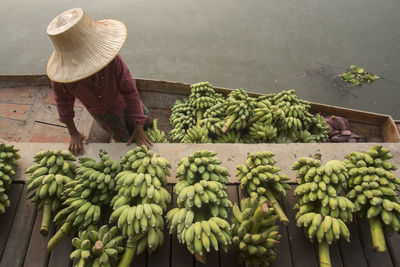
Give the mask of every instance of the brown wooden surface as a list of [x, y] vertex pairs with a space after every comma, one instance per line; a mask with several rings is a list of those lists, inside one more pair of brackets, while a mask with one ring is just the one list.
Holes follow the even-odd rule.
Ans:
[[[41, 236], [39, 232], [41, 221], [41, 212], [36, 212], [32, 204], [25, 199], [23, 184], [13, 183], [9, 191], [11, 206], [7, 209], [5, 214], [0, 215], [0, 252], [5, 251], [1, 256], [0, 267], [15, 266], [49, 266], [66, 267], [71, 266], [69, 255], [71, 251], [71, 236], [67, 237], [48, 255], [45, 250], [48, 237]], [[366, 222], [360, 220], [360, 228], [357, 223], [350, 224], [351, 243], [342, 240], [330, 247], [332, 266], [367, 266], [371, 267], [378, 266], [399, 266], [400, 236], [396, 233], [387, 238], [388, 251], [384, 253], [373, 252], [369, 228]], [[207, 255], [207, 264], [205, 265], [195, 262], [194, 257], [187, 251], [186, 247], [178, 243], [176, 236], [169, 236], [165, 230], [166, 236], [164, 245], [152, 255], [143, 254], [136, 257], [131, 266], [159, 267], [160, 266], [183, 267], [204, 266], [243, 267], [237, 260], [235, 252], [231, 250], [226, 254], [222, 252]], [[318, 262], [315, 245], [305, 238], [302, 229], [296, 227], [292, 207], [296, 201], [292, 194], [295, 184], [292, 189], [283, 200], [282, 206], [292, 223], [287, 227], [280, 225], [281, 240], [279, 254], [272, 266], [318, 266]], [[227, 190], [229, 198], [234, 203], [239, 201], [239, 192], [237, 184], [229, 184]], [[172, 185], [168, 185], [168, 189], [172, 191]]]

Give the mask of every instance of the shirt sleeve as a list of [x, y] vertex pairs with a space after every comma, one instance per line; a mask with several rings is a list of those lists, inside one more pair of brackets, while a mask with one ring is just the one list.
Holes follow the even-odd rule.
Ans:
[[65, 91], [65, 86], [61, 83], [53, 82], [52, 80], [51, 84], [55, 94], [55, 99], [57, 108], [59, 115], [59, 121], [63, 123], [66, 123], [73, 120], [75, 114], [74, 111], [74, 106], [75, 98], [73, 95], [69, 94]]
[[128, 68], [123, 61], [119, 54], [115, 59], [114, 63], [116, 68], [114, 69], [116, 80], [117, 86], [125, 102], [128, 115], [135, 121], [139, 124], [143, 124], [150, 118], [144, 114], [143, 109], [143, 104], [138, 93], [138, 91], [135, 85], [131, 74]]

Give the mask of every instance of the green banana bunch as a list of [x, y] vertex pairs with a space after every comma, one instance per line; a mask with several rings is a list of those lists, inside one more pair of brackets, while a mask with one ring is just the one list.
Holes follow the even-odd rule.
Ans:
[[241, 199], [241, 210], [235, 202], [232, 210], [233, 214], [232, 221], [232, 242], [235, 249], [239, 251], [238, 258], [246, 266], [270, 266], [277, 256], [279, 243], [281, 236], [278, 231], [278, 227], [276, 224], [277, 215], [275, 215], [274, 209], [268, 205], [268, 202], [260, 202], [258, 198], [255, 195], [254, 197]]
[[241, 132], [233, 130], [228, 130], [228, 131], [219, 136], [213, 140], [215, 144], [216, 143], [243, 143], [243, 137], [241, 136]]
[[211, 84], [207, 82], [199, 82], [201, 83], [192, 84], [190, 85], [191, 89], [191, 93], [189, 97], [189, 102], [193, 109], [193, 114], [197, 119], [197, 123], [204, 118], [204, 112], [209, 108], [215, 105], [218, 101], [216, 94]]
[[316, 141], [315, 136], [312, 134], [307, 130], [296, 131], [296, 142], [307, 143], [315, 143]]
[[172, 141], [181, 142], [186, 133], [186, 130], [190, 128], [196, 124], [196, 120], [193, 116], [193, 109], [187, 99], [182, 100], [184, 101], [176, 100], [176, 101], [172, 109], [172, 113], [170, 119], [170, 123], [173, 129], [170, 131], [169, 135]]
[[29, 167], [26, 171], [28, 175], [26, 180], [27, 188], [26, 198], [31, 200], [36, 205], [38, 209], [43, 209], [42, 223], [40, 232], [46, 236], [48, 232], [52, 215], [58, 212], [62, 206], [62, 202], [61, 198], [66, 188], [66, 184], [72, 182], [75, 176], [76, 166], [74, 162], [76, 159], [70, 151], [50, 150], [38, 152], [34, 157], [35, 164]]
[[229, 131], [227, 130], [232, 129], [238, 131], [244, 129], [248, 125], [248, 121], [250, 120], [253, 115], [254, 111], [255, 101], [253, 98], [249, 97], [247, 93], [242, 89], [234, 89], [228, 96], [226, 100], [226, 111], [225, 124], [223, 128], [223, 132]]
[[177, 235], [179, 242], [186, 245], [189, 251], [198, 258], [205, 259], [205, 251], [209, 253], [212, 246], [217, 251], [221, 246], [226, 252], [231, 241], [231, 228], [226, 220], [232, 204], [228, 199], [226, 191], [226, 186], [229, 174], [225, 168], [220, 165], [221, 161], [215, 157], [217, 153], [205, 150], [201, 150], [181, 159], [178, 163], [178, 167], [176, 175], [179, 181], [174, 187], [174, 193], [177, 194], [177, 208], [171, 209], [166, 215], [166, 220], [170, 233]]
[[219, 118], [204, 118], [206, 119], [202, 119], [199, 123], [199, 129], [207, 129], [209, 134], [217, 137], [223, 135], [222, 130], [223, 125], [224, 127], [224, 123], [223, 119]]
[[284, 144], [293, 143], [293, 140], [287, 136], [285, 135], [280, 135], [276, 136], [273, 140], [272, 139], [273, 143], [280, 144]]
[[267, 200], [271, 202], [281, 222], [288, 226], [289, 220], [280, 206], [277, 200], [280, 196], [286, 196], [286, 190], [290, 190], [290, 186], [288, 183], [289, 178], [285, 175], [279, 173], [280, 169], [275, 166], [274, 153], [267, 151], [263, 152], [249, 153], [245, 165], [238, 165], [236, 174], [240, 182], [240, 188], [249, 194], [256, 193], [259, 197], [261, 201]]
[[158, 129], [157, 125], [158, 123], [158, 119], [154, 119], [153, 122], [153, 128], [148, 128], [146, 131], [146, 133], [150, 140], [155, 143], [168, 143], [168, 141], [165, 135], [165, 132]]
[[20, 159], [19, 150], [13, 146], [0, 143], [0, 214], [4, 213], [6, 208], [10, 206], [10, 202], [7, 195], [6, 190], [8, 190], [12, 182], [11, 177], [15, 174], [14, 170], [17, 164], [17, 160]]
[[106, 152], [101, 150], [99, 154], [100, 158], [99, 162], [87, 157], [79, 158], [80, 164], [76, 169], [77, 177], [73, 180], [65, 184], [65, 189], [61, 197], [64, 208], [59, 211], [54, 218], [54, 224], [62, 226], [50, 240], [49, 239], [47, 250], [50, 251], [68, 234], [87, 229], [88, 226], [97, 224], [102, 216], [102, 208], [110, 205], [111, 200], [115, 193], [116, 182], [115, 181], [115, 176], [122, 168], [119, 162], [112, 159]]
[[118, 234], [118, 228], [115, 226], [110, 228], [106, 224], [97, 229], [97, 226], [90, 225], [86, 230], [79, 232], [78, 237], [72, 238], [72, 244], [74, 249], [70, 255], [72, 261], [79, 262], [75, 266], [79, 267], [90, 266], [96, 267], [105, 266], [117, 266], [118, 260], [120, 255], [124, 249], [122, 245], [124, 238]]
[[162, 215], [167, 208], [167, 204], [171, 202], [171, 197], [168, 191], [164, 187], [167, 183], [167, 178], [170, 174], [169, 170], [171, 166], [169, 162], [143, 145], [127, 152], [121, 162], [124, 167], [124, 171], [120, 172], [116, 177], [116, 189], [118, 193], [111, 201], [114, 210], [110, 217], [110, 223], [117, 222], [117, 226], [122, 232], [123, 236], [128, 238], [125, 250], [119, 266], [129, 266], [135, 254], [140, 254], [146, 251], [151, 254], [159, 247], [163, 244], [163, 235], [164, 221]]
[[297, 227], [303, 227], [305, 233], [311, 241], [318, 241], [320, 264], [326, 266], [330, 266], [329, 245], [336, 241], [342, 236], [346, 241], [350, 242], [350, 233], [345, 223], [353, 220], [352, 214], [355, 210], [355, 206], [352, 201], [345, 197], [340, 195], [346, 186], [346, 180], [349, 176], [344, 162], [336, 160], [332, 160], [323, 166], [317, 155], [315, 159], [303, 157], [294, 163], [293, 169], [297, 171], [298, 185], [294, 191], [294, 195], [299, 199], [294, 208], [296, 212]]
[[309, 130], [311, 133], [315, 141], [316, 142], [320, 143], [321, 142], [325, 142], [329, 140], [329, 127], [324, 120], [324, 117], [319, 114], [317, 114], [311, 118], [311, 125]]
[[400, 180], [391, 173], [398, 168], [389, 161], [392, 157], [389, 151], [380, 145], [376, 145], [364, 152], [353, 152], [347, 155], [345, 163], [349, 170], [350, 177], [348, 183], [349, 189], [347, 197], [354, 201], [357, 213], [361, 217], [368, 219], [371, 230], [374, 248], [380, 251], [386, 251], [386, 246], [384, 236], [384, 231], [390, 234], [394, 231], [399, 231], [400, 227], [400, 201], [398, 194], [400, 187]]
[[[206, 110], [204, 114], [204, 118], [218, 118], [222, 119], [224, 118], [226, 113], [225, 106], [225, 99], [221, 96], [217, 103], [211, 107]], [[220, 94], [215, 94], [218, 95]]]
[[207, 129], [207, 128], [202, 127], [199, 125], [195, 125], [187, 130], [186, 134], [182, 140], [182, 143], [212, 143], [212, 141], [210, 137], [209, 136], [209, 132]]
[[261, 122], [257, 121], [257, 122], [252, 124], [249, 128], [249, 132], [251, 136], [254, 140], [267, 141], [272, 140], [276, 137], [278, 133], [278, 129], [276, 128], [271, 124], [265, 124]]

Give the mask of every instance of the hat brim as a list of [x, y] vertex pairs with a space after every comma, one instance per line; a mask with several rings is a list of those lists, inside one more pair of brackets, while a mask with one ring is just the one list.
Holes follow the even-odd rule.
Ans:
[[68, 52], [61, 53], [56, 50], [53, 52], [48, 61], [47, 68], [47, 75], [52, 81], [66, 83], [74, 82], [88, 77], [98, 72], [106, 66], [118, 55], [126, 41], [127, 35], [127, 31], [126, 27], [121, 21], [108, 19], [96, 21], [96, 31], [88, 31], [85, 37], [86, 45], [79, 45], [73, 48]]

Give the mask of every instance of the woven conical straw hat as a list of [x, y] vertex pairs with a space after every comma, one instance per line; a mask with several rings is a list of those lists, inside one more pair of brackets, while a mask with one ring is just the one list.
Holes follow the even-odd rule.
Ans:
[[96, 21], [91, 18], [80, 8], [76, 8], [64, 12], [53, 19], [48, 26], [47, 33], [53, 44], [55, 49], [49, 59], [47, 66], [47, 75], [52, 81], [67, 83], [77, 81], [90, 76], [102, 69], [116, 57], [126, 41], [127, 33], [126, 27], [122, 22], [115, 20], [102, 20]]

